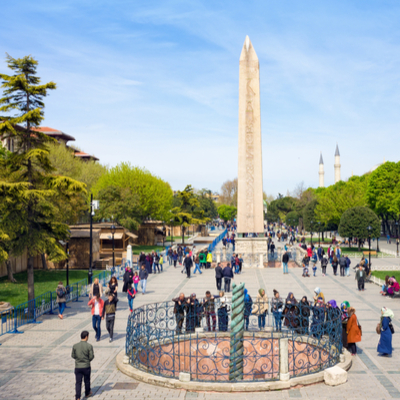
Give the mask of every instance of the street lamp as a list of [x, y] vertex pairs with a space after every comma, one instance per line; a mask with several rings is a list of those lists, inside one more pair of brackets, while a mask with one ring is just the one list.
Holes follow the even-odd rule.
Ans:
[[313, 228], [312, 227], [313, 221], [310, 221], [310, 225], [311, 233], [310, 231], [311, 237], [311, 248], [312, 246], [312, 238], [313, 234], [312, 230]]
[[371, 235], [372, 227], [369, 225], [367, 228], [369, 236], [369, 264], [369, 268], [371, 268]]
[[318, 224], [318, 237], [319, 247], [320, 245], [320, 234], [321, 228], [320, 230], [321, 226], [320, 228], [321, 223], [319, 221]]
[[396, 226], [396, 233], [397, 241], [396, 239], [397, 249], [397, 257], [399, 254], [399, 241], [398, 228], [399, 224], [397, 220], [395, 224]]
[[112, 245], [113, 259], [113, 263], [112, 265], [113, 269], [112, 269], [114, 272], [115, 268], [115, 244], [114, 237], [116, 230], [116, 228], [114, 224], [113, 217], [112, 215], [112, 224], [110, 230], [111, 230], [112, 238]]
[[90, 205], [90, 249], [89, 262], [88, 279], [88, 283], [91, 284], [92, 282], [93, 271], [92, 264], [93, 264], [92, 257], [93, 259], [92, 244], [93, 240], [92, 233], [92, 218], [95, 214], [95, 210], [99, 209], [99, 201], [97, 200], [93, 200], [93, 194], [91, 194]]

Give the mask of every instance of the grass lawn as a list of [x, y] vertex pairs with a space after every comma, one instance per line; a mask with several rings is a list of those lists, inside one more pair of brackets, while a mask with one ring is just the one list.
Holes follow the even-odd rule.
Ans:
[[[182, 236], [173, 236], [173, 240], [176, 241], [180, 241], [182, 240]], [[171, 239], [171, 237], [170, 236], [166, 236], [165, 241], [170, 241]], [[190, 236], [185, 236], [185, 239], [188, 239], [189, 237]]]
[[[326, 244], [331, 244], [332, 242], [332, 238], [324, 238], [324, 240], [320, 239], [320, 242]], [[313, 234], [313, 245], [318, 244], [318, 235], [316, 238]], [[307, 243], [311, 243], [311, 238], [307, 238], [305, 239]]]
[[144, 246], [132, 246], [132, 253], [135, 254], [139, 254], [142, 252], [146, 253], [144, 254], [150, 253], [153, 251], [162, 251], [164, 247], [160, 246], [146, 246], [142, 245]]
[[372, 271], [372, 275], [383, 280], [385, 280], [386, 275], [389, 275], [391, 278], [393, 275], [398, 282], [400, 281], [400, 271]]
[[[27, 301], [28, 298], [27, 273], [26, 271], [14, 275], [14, 277], [17, 281], [17, 283], [10, 283], [7, 279], [7, 277], [0, 278], [0, 301], [5, 301], [10, 303], [14, 306], [16, 306]], [[34, 270], [35, 292], [35, 297], [39, 296], [44, 293], [50, 291], [55, 291], [60, 280], [66, 285], [66, 271], [54, 271]], [[88, 277], [88, 270], [69, 270], [69, 283], [71, 284]]]

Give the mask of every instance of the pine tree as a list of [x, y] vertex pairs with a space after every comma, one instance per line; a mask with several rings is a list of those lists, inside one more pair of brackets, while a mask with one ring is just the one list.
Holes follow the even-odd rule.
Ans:
[[[14, 255], [22, 254], [26, 248], [28, 255], [28, 300], [34, 299], [34, 274], [33, 267], [34, 257], [46, 252], [51, 260], [57, 261], [67, 258], [58, 240], [65, 240], [68, 236], [68, 226], [58, 219], [57, 197], [69, 199], [85, 191], [85, 185], [70, 178], [55, 175], [49, 157], [48, 143], [54, 142], [54, 139], [36, 130], [44, 118], [44, 103], [43, 98], [47, 96], [48, 91], [56, 89], [56, 84], [52, 82], [41, 85], [36, 73], [38, 62], [30, 56], [16, 60], [7, 54], [7, 65], [15, 73], [12, 75], [0, 74], [4, 96], [0, 101], [0, 111], [6, 115], [0, 115], [0, 138], [14, 138], [16, 151], [0, 161], [0, 167], [3, 171], [0, 183], [0, 210], [2, 214], [1, 224], [6, 234], [10, 236], [11, 243], [10, 250]], [[13, 189], [12, 184], [16, 185]]]

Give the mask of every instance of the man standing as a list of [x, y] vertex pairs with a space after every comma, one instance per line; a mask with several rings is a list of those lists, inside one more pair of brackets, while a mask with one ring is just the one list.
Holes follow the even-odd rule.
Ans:
[[221, 289], [223, 273], [222, 267], [221, 267], [220, 263], [218, 263], [216, 269], [215, 267], [215, 272], [216, 282], [217, 290], [220, 291]]
[[187, 277], [188, 278], [190, 278], [191, 270], [191, 268], [193, 264], [192, 258], [188, 255], [190, 254], [186, 254], [186, 256], [184, 260], [184, 265], [186, 269]]
[[275, 245], [274, 242], [271, 242], [270, 247], [272, 257], [273, 256], [274, 256]]
[[85, 389], [85, 397], [88, 397], [92, 395], [90, 384], [91, 370], [90, 363], [94, 358], [94, 354], [92, 345], [88, 343], [89, 332], [85, 331], [81, 331], [81, 341], [73, 346], [71, 356], [75, 361], [75, 366], [76, 388], [75, 386], [76, 394], [76, 400], [81, 400], [82, 378], [84, 379]]
[[225, 286], [225, 292], [228, 293], [230, 292], [230, 287], [231, 279], [235, 278], [234, 277], [233, 271], [229, 264], [223, 269], [223, 274]]
[[364, 291], [364, 285], [366, 277], [367, 277], [365, 272], [362, 266], [360, 264], [359, 269], [356, 273], [355, 279], [357, 280], [358, 286], [358, 290], [361, 291], [361, 290]]
[[116, 305], [118, 301], [117, 297], [110, 293], [108, 296], [108, 300], [105, 301], [102, 316], [102, 320], [104, 320], [104, 316], [106, 315], [106, 328], [109, 333], [110, 338], [109, 342], [113, 342], [113, 332], [115, 320]]
[[215, 298], [217, 298], [220, 296], [212, 296], [210, 292], [211, 291], [206, 291], [206, 297], [204, 298], [203, 305], [206, 320], [207, 326], [209, 333], [211, 330], [211, 320], [212, 322], [212, 331], [215, 331], [216, 327], [216, 323], [215, 302]]
[[142, 294], [145, 294], [147, 281], [148, 275], [148, 273], [144, 265], [143, 264], [139, 273], [140, 282], [142, 290]]
[[282, 257], [283, 271], [284, 274], [288, 274], [288, 268], [289, 256], [288, 251], [285, 251], [285, 252]]
[[201, 275], [202, 273], [200, 269], [200, 264], [199, 255], [195, 255], [197, 256], [194, 256], [194, 261], [195, 265], [194, 274], [196, 273], [197, 270]]
[[346, 276], [350, 276], [350, 267], [351, 261], [347, 255], [345, 256], [346, 264], [346, 269], [345, 267], [346, 272]]

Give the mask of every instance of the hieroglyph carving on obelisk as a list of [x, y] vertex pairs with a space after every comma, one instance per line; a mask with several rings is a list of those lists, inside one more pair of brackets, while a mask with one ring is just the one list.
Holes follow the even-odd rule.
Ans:
[[240, 58], [239, 79], [239, 158], [238, 181], [238, 212], [237, 217], [238, 233], [259, 233], [264, 232], [262, 174], [261, 126], [260, 115], [260, 96], [259, 73], [259, 61], [251, 42], [247, 35]]

